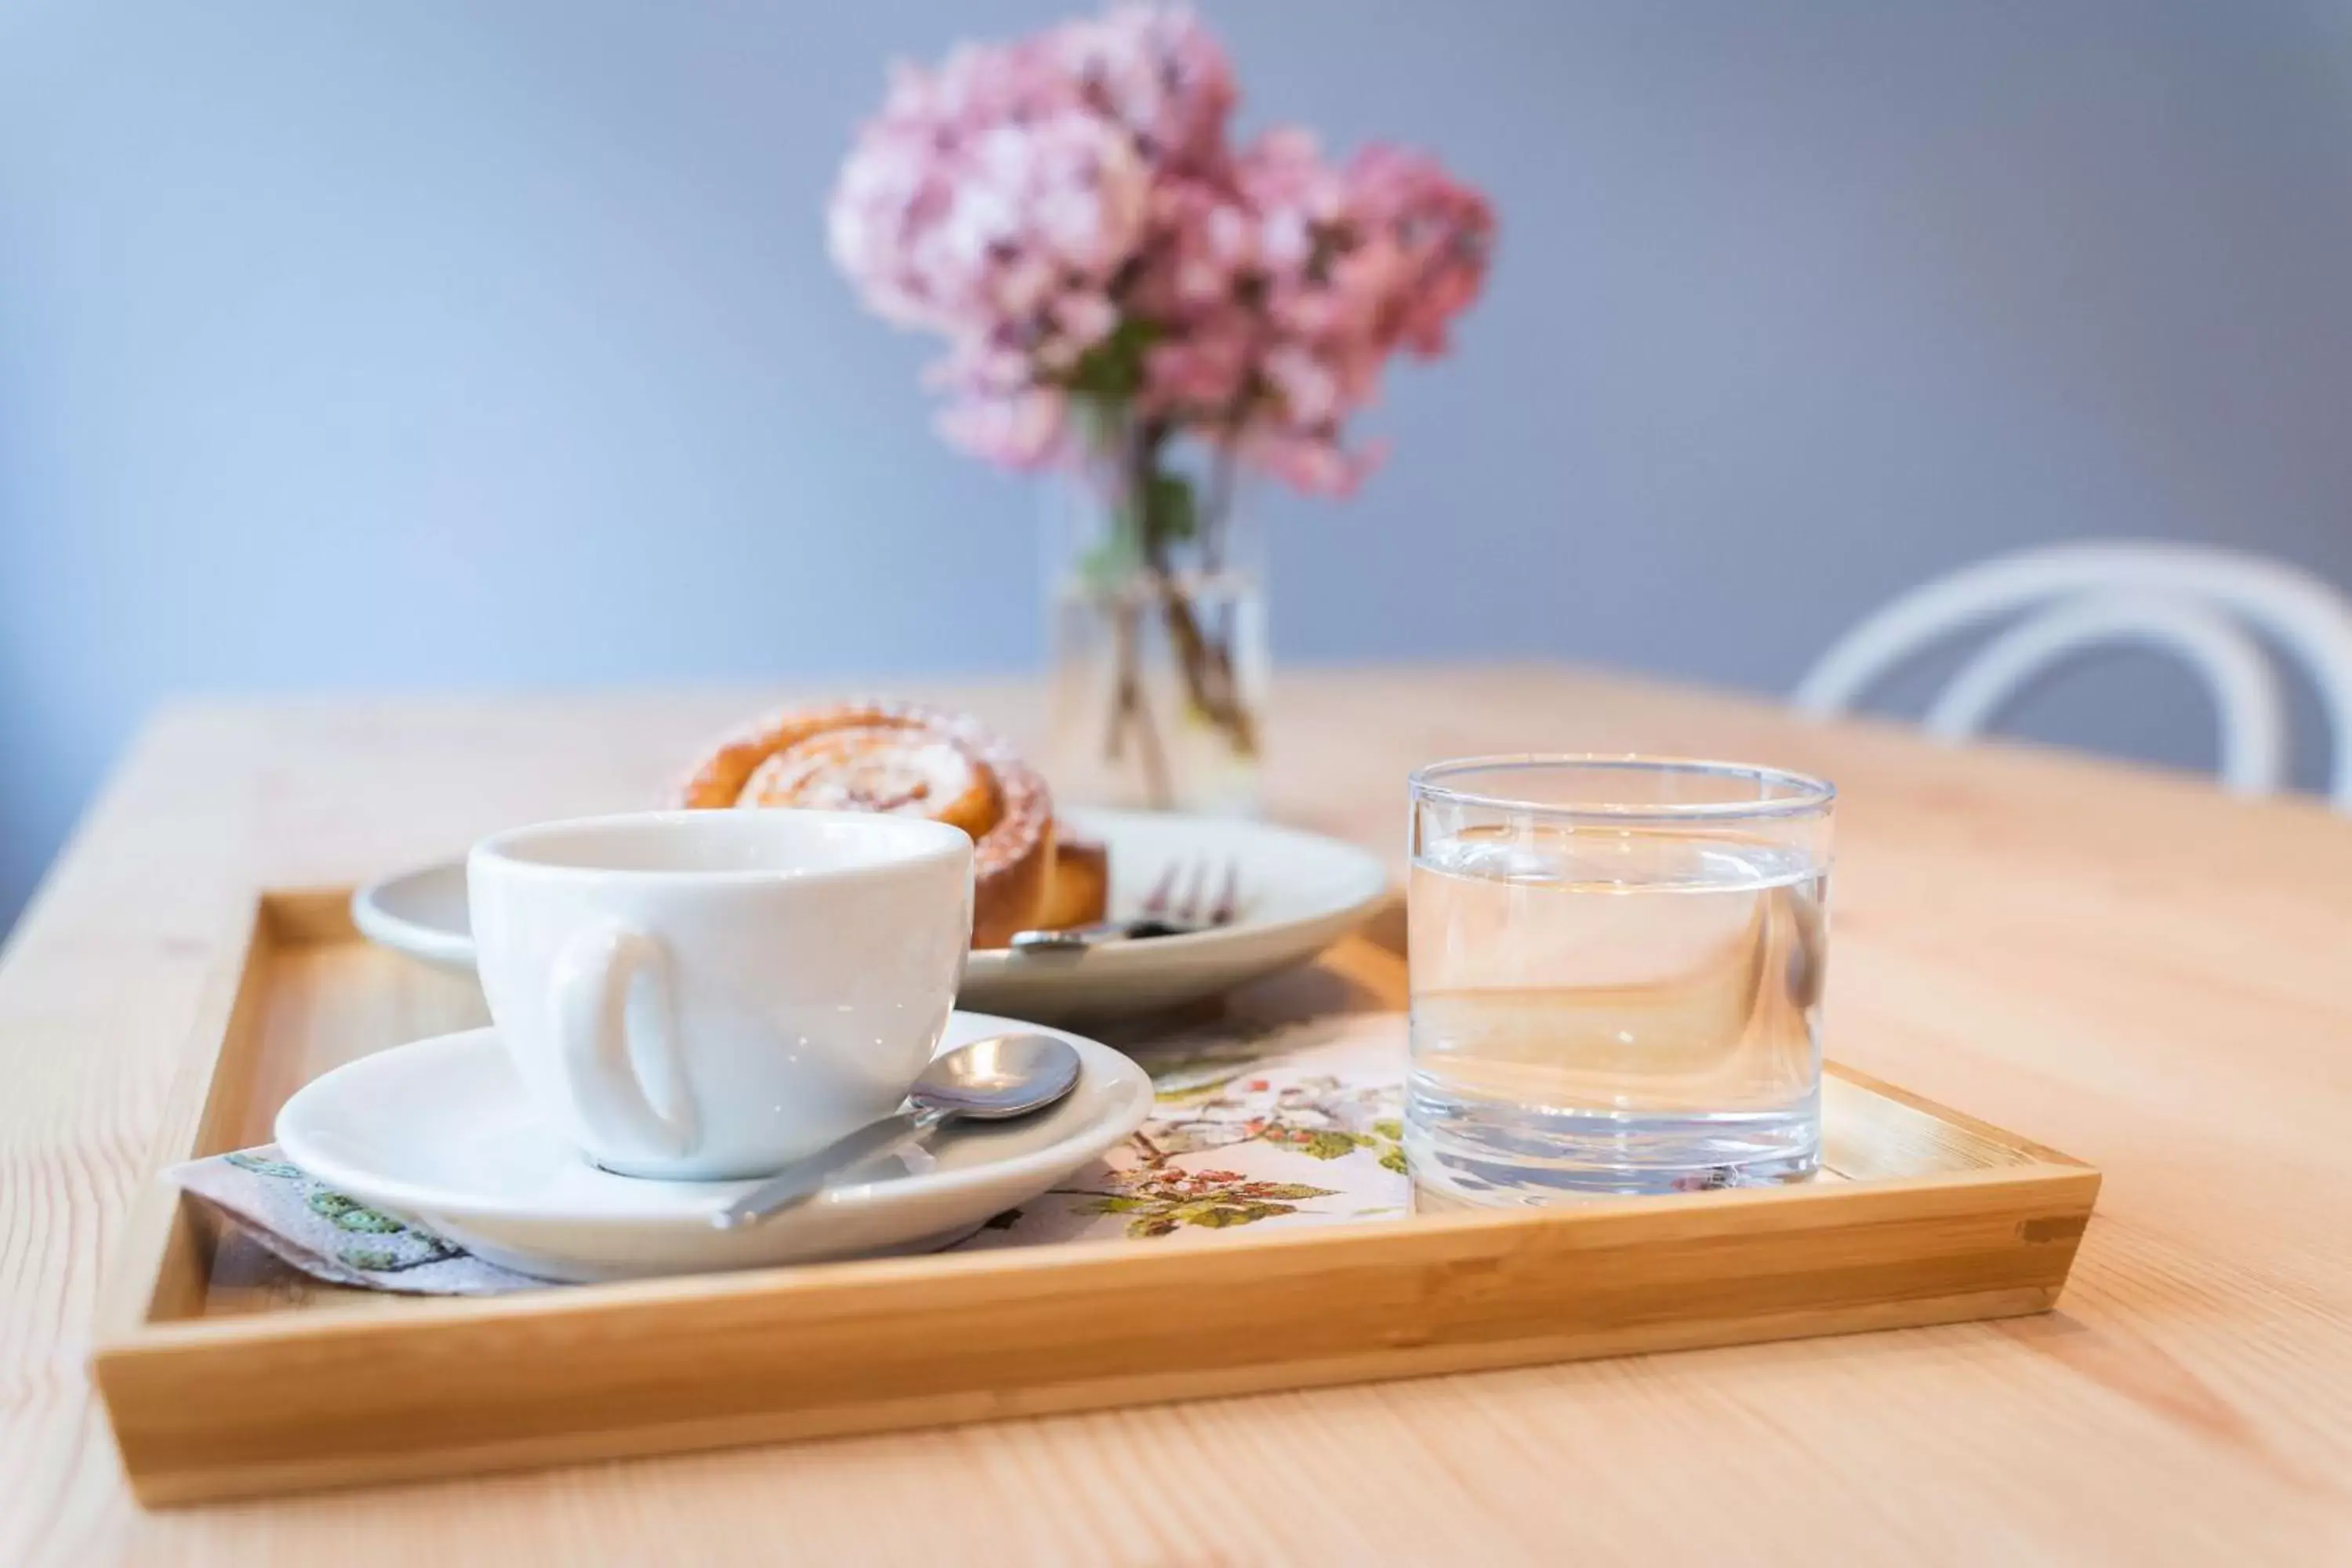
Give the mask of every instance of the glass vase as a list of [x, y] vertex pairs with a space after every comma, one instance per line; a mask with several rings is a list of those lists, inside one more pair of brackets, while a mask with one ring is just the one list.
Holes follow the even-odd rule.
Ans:
[[1129, 417], [1097, 419], [1082, 459], [1049, 484], [1043, 527], [1044, 592], [1052, 661], [1052, 717], [1046, 772], [1058, 799], [1085, 804], [1224, 815], [1255, 815], [1259, 808], [1265, 694], [1269, 679], [1264, 553], [1260, 533], [1238, 490], [1227, 453]]

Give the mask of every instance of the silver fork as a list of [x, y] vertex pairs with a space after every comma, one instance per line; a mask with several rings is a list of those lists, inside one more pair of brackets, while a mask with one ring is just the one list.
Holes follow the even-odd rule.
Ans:
[[1008, 945], [1020, 952], [1076, 952], [1111, 942], [1192, 933], [1231, 924], [1238, 912], [1240, 871], [1237, 859], [1226, 858], [1220, 871], [1213, 857], [1202, 855], [1168, 863], [1135, 919], [1106, 921], [1062, 930], [1034, 930], [1014, 933]]

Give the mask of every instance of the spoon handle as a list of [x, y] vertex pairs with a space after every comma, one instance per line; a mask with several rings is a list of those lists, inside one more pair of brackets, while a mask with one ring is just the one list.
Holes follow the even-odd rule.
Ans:
[[900, 1111], [846, 1134], [831, 1144], [788, 1165], [711, 1216], [711, 1224], [718, 1229], [732, 1229], [757, 1223], [796, 1206], [819, 1194], [835, 1173], [923, 1135], [947, 1120], [951, 1112], [935, 1107]]

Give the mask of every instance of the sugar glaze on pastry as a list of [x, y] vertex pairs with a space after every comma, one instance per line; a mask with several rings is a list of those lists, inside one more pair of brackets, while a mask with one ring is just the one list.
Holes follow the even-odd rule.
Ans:
[[755, 721], [716, 744], [678, 792], [677, 804], [690, 807], [790, 807], [898, 812], [949, 822], [971, 834], [975, 843], [974, 946], [1003, 946], [1016, 931], [1035, 927], [1045, 911], [1055, 862], [1052, 800], [1042, 778], [999, 740], [968, 717], [915, 704], [866, 701], [782, 710]]
[[997, 796], [983, 764], [958, 742], [906, 728], [859, 726], [818, 732], [767, 757], [753, 772], [735, 804], [740, 807], [780, 806], [914, 815], [953, 823], [978, 838], [997, 813]]

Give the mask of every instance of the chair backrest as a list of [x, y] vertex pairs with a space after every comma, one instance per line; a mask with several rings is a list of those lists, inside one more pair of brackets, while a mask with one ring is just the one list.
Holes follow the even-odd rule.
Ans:
[[1945, 736], [1977, 733], [2034, 680], [2063, 661], [2095, 646], [2135, 641], [2168, 650], [2187, 661], [2209, 684], [2221, 719], [2223, 783], [2254, 794], [2278, 788], [2285, 768], [2285, 712], [2271, 667], [2242, 626], [2252, 626], [2297, 660], [2319, 693], [2332, 732], [2330, 797], [2338, 809], [2352, 810], [2352, 605], [2320, 579], [2291, 566], [2236, 551], [2171, 543], [2098, 542], [2052, 546], [1994, 558], [1905, 593], [1860, 623], [1832, 647], [1801, 683], [1794, 700], [1804, 710], [1825, 714], [1848, 710], [1877, 680], [1934, 644], [1997, 618], [2032, 611], [1988, 644], [1949, 685], [1928, 714], [1927, 728]]

